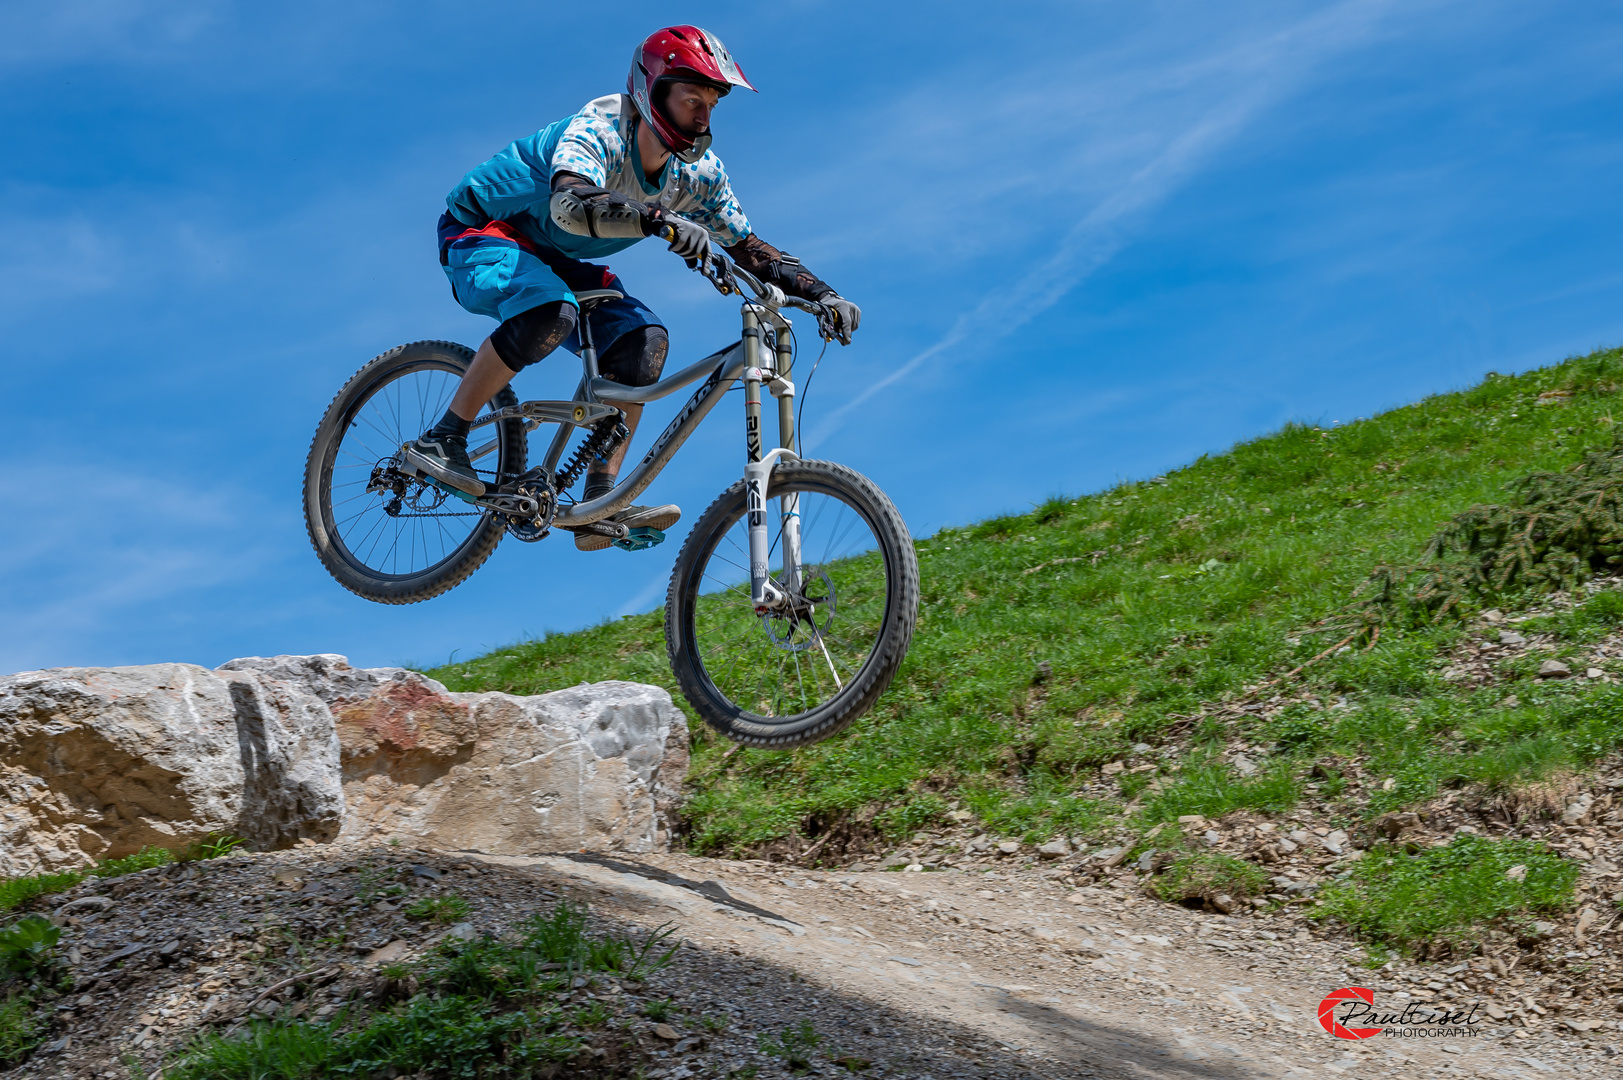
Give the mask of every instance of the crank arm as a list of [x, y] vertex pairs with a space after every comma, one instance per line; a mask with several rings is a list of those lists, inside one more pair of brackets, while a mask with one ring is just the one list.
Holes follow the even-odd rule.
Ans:
[[588, 524], [580, 525], [562, 526], [570, 531], [578, 533], [585, 533], [603, 536], [616, 540], [626, 539], [630, 533], [630, 529], [624, 524], [605, 520]]

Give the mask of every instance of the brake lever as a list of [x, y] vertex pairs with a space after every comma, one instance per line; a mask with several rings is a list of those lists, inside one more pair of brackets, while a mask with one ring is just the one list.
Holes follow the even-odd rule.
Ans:
[[731, 270], [730, 265], [725, 256], [713, 252], [706, 265], [699, 268], [701, 274], [707, 278], [723, 296], [742, 292]]

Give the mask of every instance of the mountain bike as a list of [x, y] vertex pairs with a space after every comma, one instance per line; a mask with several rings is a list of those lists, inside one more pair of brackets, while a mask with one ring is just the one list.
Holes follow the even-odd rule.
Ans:
[[[314, 435], [305, 471], [304, 505], [309, 537], [324, 566], [342, 586], [369, 600], [393, 605], [425, 601], [454, 587], [481, 566], [504, 536], [534, 543], [559, 530], [594, 532], [624, 549], [639, 550], [663, 541], [662, 532], [609, 521], [648, 487], [729, 389], [743, 380], [745, 471], [699, 517], [675, 561], [664, 610], [667, 651], [678, 686], [699, 717], [730, 739], [751, 746], [788, 749], [830, 737], [867, 712], [887, 687], [906, 654], [917, 619], [918, 565], [911, 537], [890, 499], [869, 478], [834, 462], [803, 459], [796, 452], [793, 334], [785, 308], [814, 314], [825, 339], [832, 335], [833, 314], [821, 305], [785, 295], [717, 254], [695, 266], [722, 294], [743, 296], [741, 339], [648, 387], [628, 387], [600, 377], [587, 312], [619, 291], [579, 291], [582, 377], [572, 401], [518, 401], [510, 386], [497, 394], [471, 423], [470, 456], [488, 491], [478, 498], [441, 484], [405, 463], [400, 448], [440, 418], [474, 353], [452, 342], [422, 341], [397, 347], [368, 362], [333, 399]], [[587, 501], [570, 493], [592, 459], [609, 456], [629, 436], [619, 405], [659, 400], [697, 381], [698, 388], [633, 469], [608, 493]], [[763, 452], [763, 387], [777, 403], [779, 445]], [[544, 425], [557, 425], [539, 466], [528, 467], [529, 435]]]

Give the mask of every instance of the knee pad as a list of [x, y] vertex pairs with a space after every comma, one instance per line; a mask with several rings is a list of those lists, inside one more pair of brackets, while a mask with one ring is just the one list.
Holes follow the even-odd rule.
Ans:
[[577, 308], [566, 301], [557, 301], [528, 310], [502, 322], [490, 338], [492, 346], [503, 363], [516, 373], [546, 357], [568, 337], [576, 325]]
[[599, 374], [621, 384], [631, 386], [646, 386], [658, 381], [663, 369], [668, 350], [668, 337], [664, 328], [657, 326], [642, 326], [625, 333], [606, 350], [599, 363]]

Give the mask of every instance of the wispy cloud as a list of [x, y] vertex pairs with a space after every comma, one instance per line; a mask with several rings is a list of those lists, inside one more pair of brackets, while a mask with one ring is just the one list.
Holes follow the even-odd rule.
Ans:
[[[1324, 60], [1369, 42], [1390, 5], [1389, 0], [1351, 0], [1319, 15], [1159, 71], [1155, 81], [1160, 88], [1180, 88], [1211, 100], [1190, 122], [1164, 137], [1150, 159], [1132, 170], [1070, 226], [1049, 255], [1018, 278], [987, 290], [977, 304], [957, 317], [944, 334], [826, 415], [805, 437], [808, 447], [826, 439], [871, 399], [932, 361], [969, 342], [981, 347], [1016, 330], [1050, 308], [1117, 253], [1127, 241], [1131, 226], [1195, 175], [1266, 109], [1301, 88]], [[1009, 210], [1048, 203], [1040, 197], [1026, 198], [1012, 192], [1007, 195]], [[987, 199], [997, 200], [996, 191], [988, 190]]]
[[0, 499], [9, 508], [0, 539], [8, 563], [0, 606], [7, 614], [0, 636], [0, 664], [7, 670], [61, 662], [64, 656], [83, 655], [84, 644], [110, 634], [140, 639], [130, 624], [151, 620], [156, 610], [205, 616], [208, 594], [219, 587], [251, 579], [282, 554], [258, 536], [280, 514], [249, 491], [220, 487], [193, 490], [165, 478], [138, 474], [126, 465], [114, 471], [101, 466], [12, 462], [0, 476]]

